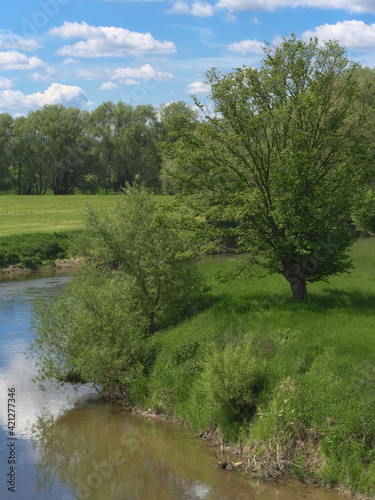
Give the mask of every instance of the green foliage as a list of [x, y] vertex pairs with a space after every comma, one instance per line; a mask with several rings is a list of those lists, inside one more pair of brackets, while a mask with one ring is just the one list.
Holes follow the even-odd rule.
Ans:
[[[289, 281], [295, 301], [307, 301], [306, 283], [323, 280], [348, 270], [351, 266], [347, 251], [354, 237], [350, 230], [350, 212], [355, 196], [368, 176], [372, 161], [366, 134], [362, 133], [362, 125], [373, 113], [372, 92], [363, 92], [356, 79], [357, 66], [349, 61], [343, 48], [332, 41], [320, 46], [317, 40], [303, 42], [292, 35], [276, 47], [267, 49], [260, 69], [245, 67], [224, 75], [213, 68], [207, 75], [215, 110], [193, 128], [187, 128], [182, 138], [166, 148], [168, 183], [173, 176], [181, 191], [190, 195], [198, 213], [206, 217], [208, 230], [216, 224], [218, 234], [223, 233], [224, 223], [228, 222], [228, 236], [237, 236], [237, 249], [250, 253], [247, 272], [251, 276], [253, 263], [263, 266], [268, 272], [279, 272]], [[204, 105], [197, 103], [204, 113]]]
[[113, 272], [101, 273], [94, 268], [87, 267], [74, 278], [63, 295], [53, 304], [39, 302], [36, 312], [37, 322], [34, 327], [38, 331], [30, 351], [39, 358], [39, 378], [42, 382], [46, 379], [55, 379], [62, 382], [67, 381], [90, 382], [106, 391], [125, 391], [133, 380], [142, 370], [139, 360], [145, 336], [145, 324], [129, 307], [129, 289], [126, 283]]
[[263, 360], [255, 358], [252, 354], [252, 345], [248, 340], [235, 345], [228, 345], [223, 348], [215, 346], [207, 352], [202, 368], [202, 373], [198, 378], [192, 392], [190, 406], [192, 414], [191, 423], [196, 427], [204, 428], [218, 426], [224, 437], [228, 438], [233, 441], [237, 440], [241, 431], [254, 415], [257, 407], [257, 398], [263, 387], [265, 379], [265, 364]]
[[130, 104], [126, 104], [120, 101], [116, 104], [108, 101], [103, 103], [90, 114], [87, 121], [87, 130], [92, 142], [93, 153], [101, 170], [100, 183], [103, 187], [119, 190], [128, 184], [133, 185], [139, 181], [147, 187], [159, 187], [159, 182], [158, 178], [161, 162], [156, 145], [160, 135], [160, 125], [157, 120], [156, 110], [150, 105], [139, 105], [134, 107]]
[[88, 214], [87, 227], [92, 245], [88, 258], [99, 265], [104, 265], [117, 268], [131, 291], [131, 307], [147, 318], [150, 335], [156, 329], [180, 318], [190, 309], [192, 297], [201, 290], [200, 280], [194, 263], [195, 255], [190, 249], [180, 229], [163, 209], [158, 206], [153, 197], [143, 188], [138, 189], [129, 187], [124, 194], [117, 197], [115, 209], [112, 214], [104, 214], [100, 217], [98, 213], [90, 209]]
[[56, 379], [60, 381], [90, 382], [115, 395], [125, 395], [130, 402], [141, 397], [145, 390], [146, 377], [151, 372], [159, 351], [158, 345], [150, 342], [149, 337], [159, 328], [180, 320], [200, 294], [201, 281], [194, 262], [194, 257], [179, 229], [173, 226], [150, 194], [143, 188], [128, 188], [123, 195], [119, 195], [114, 209], [111, 214], [100, 214], [89, 208], [87, 219], [87, 264], [70, 283], [65, 293], [53, 304], [43, 303], [38, 306], [34, 325], [36, 336], [30, 351], [39, 358], [39, 380]]
[[365, 233], [375, 234], [375, 191], [368, 187], [361, 197], [358, 208], [354, 212], [353, 216], [354, 222], [357, 228], [361, 231]]
[[77, 241], [81, 237], [81, 232], [72, 232], [68, 233], [54, 233], [50, 234], [44, 233], [36, 233], [14, 236], [7, 236], [0, 238], [0, 265], [20, 265], [27, 268], [35, 268], [57, 260], [74, 256], [76, 251]]

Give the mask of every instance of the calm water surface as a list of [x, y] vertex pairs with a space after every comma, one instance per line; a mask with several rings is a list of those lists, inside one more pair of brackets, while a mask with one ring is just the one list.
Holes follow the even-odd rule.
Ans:
[[[101, 500], [121, 499], [128, 500], [277, 500], [332, 500], [341, 498], [334, 493], [297, 485], [286, 487], [275, 487], [249, 481], [237, 475], [215, 468], [218, 457], [187, 431], [172, 423], [149, 420], [125, 413], [118, 407], [101, 404], [92, 388], [84, 387], [75, 392], [72, 388], [58, 389], [50, 385], [42, 392], [32, 380], [35, 373], [33, 361], [24, 354], [33, 335], [28, 329], [33, 312], [33, 303], [36, 297], [54, 299], [63, 288], [70, 277], [51, 274], [43, 277], [0, 282], [0, 499], [32, 500], [37, 499], [76, 500], [84, 499]], [[8, 434], [8, 388], [15, 388], [16, 410], [16, 428], [14, 438]], [[10, 467], [8, 462], [15, 436], [14, 452], [16, 460], [15, 493], [8, 491]]]

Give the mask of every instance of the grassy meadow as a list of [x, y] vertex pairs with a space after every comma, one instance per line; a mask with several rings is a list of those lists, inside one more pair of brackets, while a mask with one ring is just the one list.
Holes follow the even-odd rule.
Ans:
[[45, 196], [15, 196], [8, 195], [6, 196], [0, 196], [0, 237], [12, 235], [18, 235], [28, 233], [46, 233], [77, 230], [83, 227], [84, 213], [88, 203], [97, 208], [104, 210], [108, 210], [113, 206], [115, 197], [110, 195], [77, 195], [55, 196], [51, 195]]

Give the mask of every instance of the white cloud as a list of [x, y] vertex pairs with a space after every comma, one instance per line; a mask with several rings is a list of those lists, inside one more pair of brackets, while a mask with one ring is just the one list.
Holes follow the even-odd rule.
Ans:
[[59, 74], [58, 70], [54, 67], [50, 66], [52, 67], [46, 67], [45, 70], [45, 74], [43, 75], [37, 72], [32, 73], [32, 78], [37, 81], [46, 81], [50, 80], [54, 78]]
[[368, 25], [362, 21], [352, 20], [348, 21], [338, 22], [333, 25], [329, 24], [325, 24], [317, 27], [313, 30], [304, 32], [302, 36], [303, 39], [308, 39], [311, 37], [317, 37], [320, 41], [336, 40], [348, 49], [369, 50], [375, 49], [375, 23]]
[[198, 17], [210, 17], [214, 15], [214, 10], [212, 5], [206, 2], [197, 1], [193, 2], [190, 7], [186, 2], [182, 0], [178, 0], [172, 7], [169, 12], [175, 14], [189, 14]]
[[119, 80], [119, 84], [120, 83], [127, 86], [136, 85], [141, 85], [141, 83], [135, 80], [131, 79], [127, 79], [123, 80]]
[[1, 77], [0, 75], [0, 89], [7, 89], [11, 88], [14, 84], [15, 83], [11, 80], [5, 77]]
[[264, 52], [264, 45], [263, 43], [256, 40], [253, 40], [247, 39], [242, 41], [233, 43], [228, 46], [229, 51], [238, 52], [244, 55], [247, 54], [263, 54]]
[[38, 58], [33, 56], [29, 58], [28, 56], [19, 52], [15, 51], [6, 51], [4, 52], [0, 52], [0, 66], [7, 70], [31, 70], [45, 65], [45, 63]]
[[187, 85], [186, 89], [186, 93], [195, 94], [206, 94], [210, 92], [211, 90], [210, 86], [199, 81], [197, 81]]
[[86, 80], [87, 81], [92, 81], [100, 79], [102, 79], [106, 75], [102, 73], [104, 72], [100, 72], [89, 70], [84, 69], [80, 69], [76, 71], [76, 75], [78, 78], [82, 78]]
[[96, 26], [91, 26], [84, 22], [80, 24], [76, 22], [69, 22], [65, 21], [63, 25], [59, 27], [52, 28], [49, 33], [64, 39], [80, 38], [81, 40], [72, 45], [66, 45], [57, 51], [58, 55], [77, 57], [117, 57], [129, 54], [134, 55], [149, 53], [156, 54], [167, 54], [176, 52], [176, 48], [173, 42], [165, 41], [161, 42], [157, 40], [149, 33], [144, 33], [132, 32], [124, 28]]
[[7, 90], [0, 91], [0, 109], [21, 109], [26, 108], [28, 109], [41, 107], [47, 104], [61, 104], [65, 106], [69, 106], [82, 107], [89, 104], [86, 93], [78, 86], [63, 85], [58, 83], [54, 83], [43, 92], [38, 92], [27, 95], [19, 91]]
[[138, 68], [121, 68], [111, 71], [106, 72], [110, 77], [111, 80], [117, 80], [122, 79], [135, 78], [147, 80], [164, 80], [174, 78], [174, 77], [171, 73], [159, 71], [150, 65], [146, 64]]
[[227, 11], [225, 14], [225, 21], [228, 22], [232, 23], [236, 23], [238, 22], [237, 17], [233, 14], [231, 12]]
[[102, 84], [98, 87], [98, 90], [104, 90], [102, 91], [111, 90], [115, 90], [121, 88], [116, 83], [109, 81], [106, 82]]
[[231, 10], [248, 11], [273, 11], [279, 8], [285, 8], [289, 7], [293, 8], [300, 7], [304, 7], [336, 10], [341, 9], [351, 12], [362, 13], [366, 12], [371, 13], [375, 12], [375, 4], [374, 0], [219, 0], [218, 7], [224, 7]]
[[71, 58], [67, 58], [69, 59], [65, 59], [61, 64], [63, 65], [67, 65], [74, 64], [74, 65], [78, 64], [78, 60]]
[[28, 51], [35, 51], [41, 47], [38, 42], [34, 39], [30, 38], [24, 38], [20, 36], [11, 34], [4, 30], [0, 30], [0, 50], [19, 50], [27, 52]]

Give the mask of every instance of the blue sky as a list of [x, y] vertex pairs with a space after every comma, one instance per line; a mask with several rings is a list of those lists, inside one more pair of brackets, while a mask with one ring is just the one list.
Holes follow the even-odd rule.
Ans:
[[193, 104], [191, 93], [204, 99], [210, 92], [204, 83], [206, 70], [214, 66], [225, 72], [244, 65], [257, 66], [263, 55], [262, 46], [264, 41], [275, 43], [292, 32], [305, 40], [314, 35], [323, 40], [336, 39], [346, 47], [351, 57], [366, 66], [375, 67], [375, 0], [105, 0], [17, 0], [4, 9], [0, 20], [0, 111], [17, 116], [51, 103], [91, 110], [108, 100], [116, 102], [120, 100], [133, 104], [160, 104], [180, 100]]

